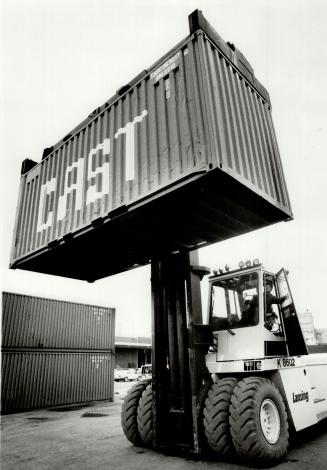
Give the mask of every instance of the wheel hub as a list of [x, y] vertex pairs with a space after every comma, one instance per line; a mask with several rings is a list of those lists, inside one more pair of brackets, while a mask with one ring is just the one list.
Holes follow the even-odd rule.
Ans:
[[262, 403], [260, 409], [260, 422], [262, 431], [264, 436], [268, 443], [272, 444], [276, 444], [279, 438], [280, 434], [280, 418], [278, 410], [274, 402], [270, 399], [265, 399]]

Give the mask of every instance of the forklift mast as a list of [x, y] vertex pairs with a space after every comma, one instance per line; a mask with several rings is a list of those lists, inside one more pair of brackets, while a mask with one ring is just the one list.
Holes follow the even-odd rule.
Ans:
[[172, 447], [177, 448], [183, 448], [198, 454], [201, 450], [201, 439], [199, 435], [198, 411], [199, 407], [199, 393], [205, 382], [210, 383], [210, 375], [206, 367], [205, 354], [212, 343], [212, 328], [207, 325], [203, 325], [200, 284], [202, 277], [211, 271], [207, 268], [198, 266], [198, 252], [179, 251], [181, 252], [165, 254], [152, 260], [151, 269], [153, 332], [152, 342], [153, 348], [153, 377], [152, 381], [153, 419], [153, 445], [158, 448]]

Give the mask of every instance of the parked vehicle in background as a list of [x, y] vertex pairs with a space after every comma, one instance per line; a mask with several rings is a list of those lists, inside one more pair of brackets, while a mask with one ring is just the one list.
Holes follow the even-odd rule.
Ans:
[[138, 368], [131, 368], [129, 369], [128, 370], [128, 376], [129, 380], [138, 380], [138, 378], [140, 374], [140, 369]]
[[125, 382], [129, 381], [138, 380], [138, 378], [140, 374], [140, 369], [130, 368], [115, 368], [114, 373], [114, 380], [117, 381], [125, 381]]
[[138, 375], [137, 379], [138, 381], [146, 379], [152, 379], [152, 364], [146, 364], [142, 366], [141, 367], [140, 372]]

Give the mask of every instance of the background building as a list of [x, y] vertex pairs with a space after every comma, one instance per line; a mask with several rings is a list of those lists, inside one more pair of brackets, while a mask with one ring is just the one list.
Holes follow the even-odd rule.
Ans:
[[314, 327], [313, 316], [311, 312], [308, 310], [303, 313], [299, 313], [298, 316], [303, 334], [307, 345], [327, 345], [327, 329], [318, 329]]
[[318, 344], [327, 344], [327, 329], [315, 329], [316, 340]]
[[115, 367], [119, 367], [126, 368], [126, 367], [135, 368], [148, 363], [151, 363], [151, 338], [147, 337], [115, 337]]
[[298, 313], [298, 316], [301, 327], [304, 337], [306, 344], [311, 345], [316, 345], [317, 343], [314, 326], [312, 313], [308, 310], [306, 312], [302, 313]]

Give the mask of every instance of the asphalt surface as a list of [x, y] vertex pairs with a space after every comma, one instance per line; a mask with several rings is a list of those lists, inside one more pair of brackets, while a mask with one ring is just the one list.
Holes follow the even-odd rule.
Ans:
[[[121, 405], [126, 392], [134, 383], [115, 383], [115, 402], [101, 402], [92, 406], [53, 408], [1, 416], [1, 470], [109, 470], [113, 469], [134, 470], [214, 470], [240, 470], [249, 468], [241, 464], [211, 461], [185, 456], [170, 455], [131, 445], [126, 439], [121, 429], [120, 418]], [[285, 470], [302, 470], [306, 469], [323, 470], [327, 469], [327, 420], [316, 426], [297, 434], [291, 445], [287, 460], [273, 468]]]

